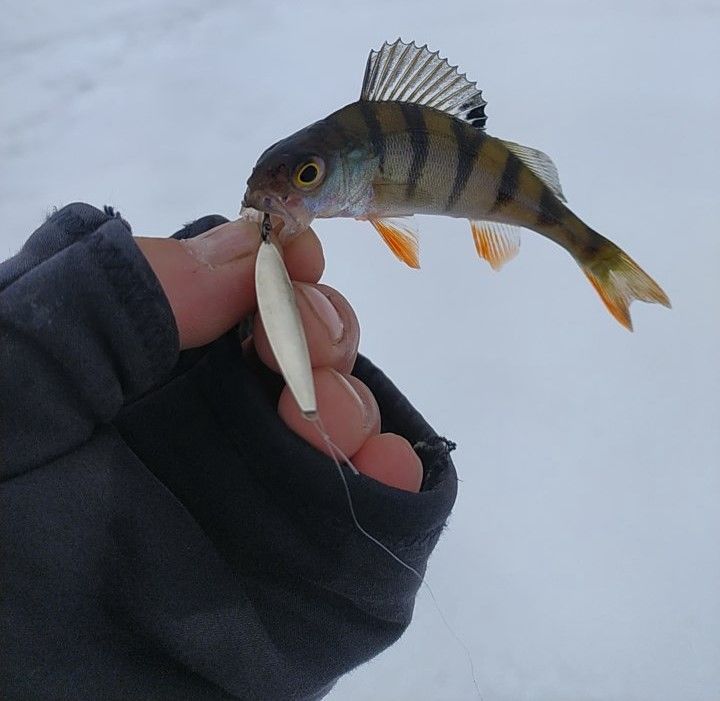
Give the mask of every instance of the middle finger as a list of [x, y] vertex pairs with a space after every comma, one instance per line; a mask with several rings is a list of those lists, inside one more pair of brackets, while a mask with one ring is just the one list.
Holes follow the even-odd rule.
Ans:
[[[294, 282], [295, 297], [306, 335], [312, 368], [331, 367], [343, 373], [349, 373], [354, 365], [357, 354], [360, 333], [358, 320], [351, 306], [340, 293], [326, 285]], [[256, 350], [261, 360], [274, 371], [279, 372], [279, 367], [273, 354], [260, 315], [255, 316], [253, 335]]]

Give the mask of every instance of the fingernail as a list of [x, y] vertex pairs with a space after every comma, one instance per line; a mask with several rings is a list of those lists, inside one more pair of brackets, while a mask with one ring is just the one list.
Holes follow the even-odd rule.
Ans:
[[338, 371], [334, 369], [331, 369], [331, 373], [338, 384], [340, 384], [345, 391], [352, 399], [357, 406], [361, 413], [362, 420], [361, 424], [363, 429], [369, 428], [371, 424], [371, 413], [370, 409], [366, 404], [350, 382]]
[[332, 344], [337, 344], [342, 340], [344, 333], [344, 325], [337, 311], [327, 296], [322, 293], [318, 288], [308, 284], [298, 283], [298, 288], [304, 297], [316, 317], [322, 324], [325, 328], [327, 332]]
[[191, 239], [185, 239], [181, 242], [188, 252], [196, 259], [212, 268], [220, 266], [251, 254], [257, 250], [260, 240], [259, 230], [257, 225], [248, 222], [238, 221], [236, 222], [229, 222]]

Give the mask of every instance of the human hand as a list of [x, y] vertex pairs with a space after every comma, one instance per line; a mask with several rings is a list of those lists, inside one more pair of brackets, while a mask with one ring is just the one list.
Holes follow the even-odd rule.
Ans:
[[[422, 479], [422, 463], [406, 439], [393, 433], [380, 433], [380, 410], [369, 388], [350, 373], [356, 359], [360, 332], [357, 317], [348, 302], [339, 292], [318, 283], [324, 268], [324, 259], [320, 242], [312, 230], [307, 230], [287, 243], [281, 251], [295, 288], [297, 302], [308, 342], [320, 416], [331, 439], [351, 460], [360, 472], [387, 485], [418, 492]], [[136, 242], [156, 274], [172, 308], [178, 329], [181, 349], [203, 346], [217, 338], [256, 309], [254, 278], [255, 259], [260, 240], [257, 224], [237, 221], [223, 224], [195, 238], [183, 240], [136, 237]], [[280, 397], [278, 411], [287, 426], [323, 453], [328, 450], [312, 424], [304, 418], [286, 386]], [[260, 359], [274, 371], [279, 371], [260, 320], [256, 315], [253, 333], [254, 346]]]
[[[392, 644], [410, 622], [419, 583], [414, 573], [378, 549], [378, 542], [420, 573], [445, 527], [457, 490], [457, 476], [448, 453], [451, 449], [376, 366], [358, 355], [354, 370], [366, 385], [347, 376], [357, 353], [359, 330], [353, 310], [338, 293], [317, 284], [323, 267], [321, 247], [311, 231], [288, 243], [285, 254], [309, 341], [321, 412], [331, 435], [367, 476], [342, 483], [333, 477], [330, 461], [314, 449], [315, 433], [271, 376], [273, 360], [258, 323], [248, 352], [228, 330], [255, 310], [254, 268], [260, 235], [252, 224], [227, 224], [199, 237], [220, 219], [207, 216], [185, 227], [172, 239], [132, 239], [129, 225], [114, 211], [75, 202], [53, 213], [28, 239], [16, 256], [0, 264], [0, 317], [5, 365], [0, 403], [1, 486], [3, 549], [3, 607], [24, 624], [1, 635], [12, 672], [10, 682], [28, 697], [72, 697], [85, 660], [94, 660], [80, 681], [90, 692], [177, 697], [228, 694], [269, 698], [323, 695], [339, 676]], [[403, 438], [379, 435], [378, 407], [370, 387], [383, 411], [383, 423], [415, 444], [424, 466], [423, 490], [419, 494], [420, 462]], [[117, 665], [134, 672], [117, 687]], [[98, 630], [113, 654], [97, 651]], [[45, 662], [43, 675], [32, 662], [39, 654]], [[355, 520], [351, 519], [344, 489], [348, 490]], [[199, 353], [177, 353], [201, 345]]]

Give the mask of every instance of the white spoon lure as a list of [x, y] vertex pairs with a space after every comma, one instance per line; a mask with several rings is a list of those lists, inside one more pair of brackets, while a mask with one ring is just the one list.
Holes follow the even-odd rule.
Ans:
[[255, 283], [258, 309], [272, 350], [286, 383], [304, 416], [311, 421], [318, 417], [316, 398], [308, 347], [300, 315], [297, 307], [293, 288], [282, 257], [270, 238], [271, 226], [269, 214], [265, 213], [260, 228], [262, 241], [257, 254], [255, 270]]

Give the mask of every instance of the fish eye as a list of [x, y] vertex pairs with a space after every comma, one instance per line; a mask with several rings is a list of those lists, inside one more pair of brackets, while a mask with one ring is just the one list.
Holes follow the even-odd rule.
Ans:
[[311, 189], [320, 183], [324, 175], [324, 165], [323, 160], [317, 157], [312, 158], [303, 162], [296, 168], [294, 176], [294, 184], [301, 189]]

